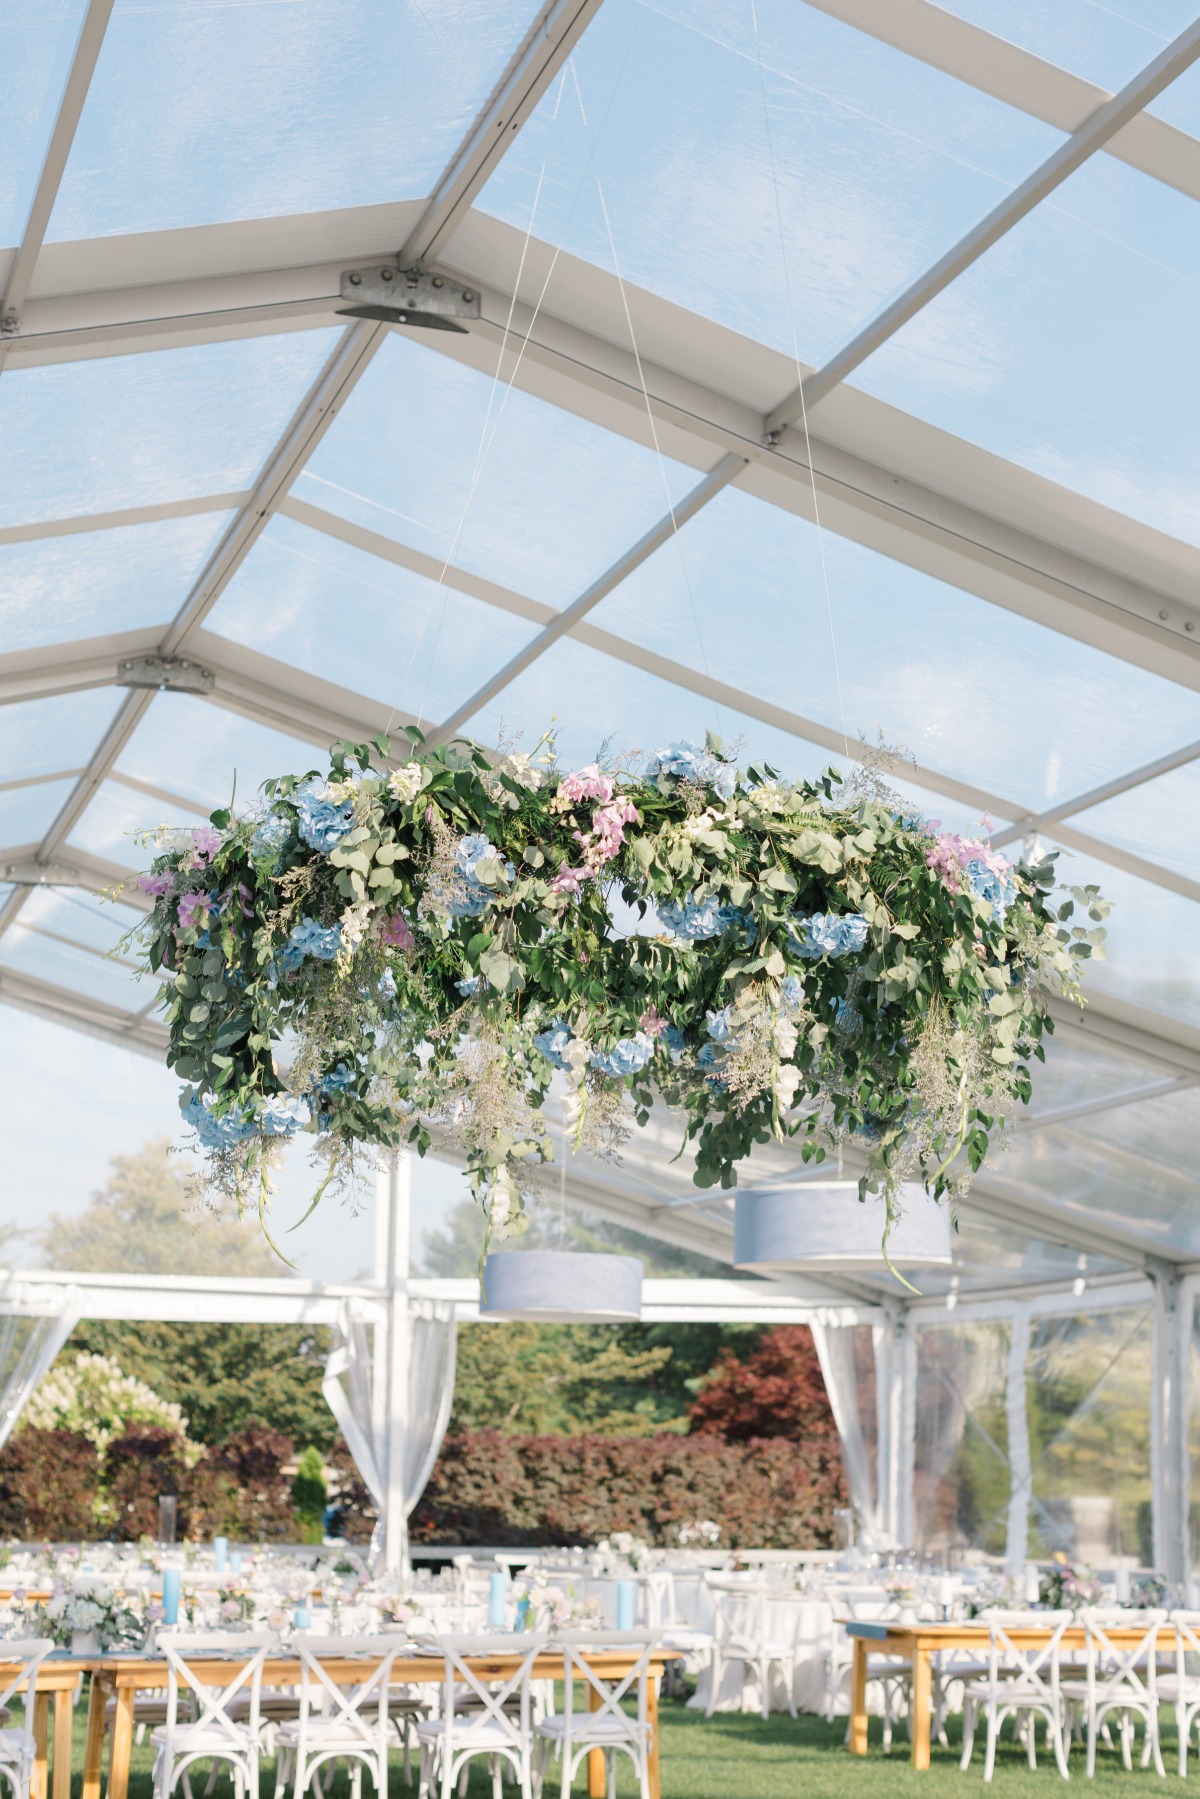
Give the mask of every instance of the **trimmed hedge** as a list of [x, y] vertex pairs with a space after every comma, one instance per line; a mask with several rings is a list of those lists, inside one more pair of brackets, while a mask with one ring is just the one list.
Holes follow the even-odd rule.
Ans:
[[0, 1454], [0, 1537], [33, 1540], [81, 1541], [95, 1534], [94, 1507], [101, 1475], [97, 1449], [86, 1435], [71, 1430], [27, 1427], [11, 1438]]
[[833, 1509], [845, 1503], [844, 1478], [836, 1442], [813, 1445], [776, 1438], [730, 1444], [714, 1436], [663, 1435], [641, 1439], [597, 1437], [516, 1437], [486, 1430], [447, 1439], [425, 1493], [411, 1520], [413, 1542], [443, 1545], [475, 1543], [558, 1546], [594, 1540], [628, 1530], [652, 1544], [674, 1544], [680, 1526], [705, 1519], [720, 1525], [722, 1546], [818, 1548], [832, 1545]]

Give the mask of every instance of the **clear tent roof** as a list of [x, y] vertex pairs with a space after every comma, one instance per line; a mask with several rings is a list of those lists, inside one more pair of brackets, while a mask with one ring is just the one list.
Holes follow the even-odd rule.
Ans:
[[[930, 817], [1060, 849], [1071, 879], [1097, 881], [1116, 904], [1083, 1019], [1065, 1014], [1030, 1108], [963, 1213], [953, 1274], [929, 1275], [924, 1290], [1006, 1288], [1167, 1261], [1200, 1264], [1200, 1207], [1194, 1160], [1200, 1071], [1198, 618], [1196, 464], [1200, 38], [1176, 0], [1132, 0], [1123, 8], [914, 0], [896, 15], [847, 0], [472, 0], [292, 0], [288, 7], [195, 0], [12, 0], [3, 10], [0, 319], [0, 1016], [17, 1136], [0, 1222], [95, 1183], [123, 1131], [176, 1128], [152, 993], [114, 947], [134, 911], [95, 899], [144, 859], [133, 831], [188, 821], [321, 752], [332, 737], [412, 721], [493, 741], [557, 722], [565, 759], [718, 731], [792, 774], [812, 774], [879, 735], [906, 750], [895, 783]], [[578, 1197], [655, 1236], [727, 1259], [729, 1200], [697, 1192], [652, 1135], [632, 1143], [620, 1176], [590, 1171]], [[480, 317], [458, 334], [340, 316], [342, 271], [374, 265], [432, 270], [478, 294]], [[128, 684], [143, 657], [165, 658], [192, 693]]]

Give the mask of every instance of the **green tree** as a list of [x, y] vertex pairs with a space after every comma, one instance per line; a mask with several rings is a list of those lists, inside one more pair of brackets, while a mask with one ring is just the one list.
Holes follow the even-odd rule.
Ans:
[[169, 1138], [148, 1140], [137, 1152], [112, 1158], [110, 1178], [80, 1215], [53, 1213], [36, 1237], [46, 1266], [74, 1271], [146, 1274], [195, 1273], [219, 1275], [279, 1274], [278, 1264], [255, 1224], [195, 1212], [188, 1173], [173, 1155]]
[[464, 1327], [459, 1334], [458, 1367], [450, 1433], [487, 1429], [509, 1433], [570, 1435], [593, 1433], [608, 1435], [647, 1435], [662, 1427], [649, 1394], [630, 1402], [630, 1396], [642, 1393], [645, 1382], [669, 1360], [672, 1351], [666, 1346], [632, 1351], [622, 1345], [611, 1327], [510, 1323], [498, 1326], [481, 1324]]
[[327, 1486], [323, 1459], [316, 1447], [311, 1445], [300, 1454], [291, 1490], [300, 1540], [319, 1543], [323, 1540]]
[[[607, 1220], [568, 1211], [561, 1214], [556, 1203], [546, 1198], [533, 1209], [529, 1228], [520, 1241], [522, 1247], [617, 1253], [642, 1258], [647, 1276], [658, 1278], [688, 1277], [730, 1278], [731, 1268], [672, 1244], [652, 1239]], [[485, 1228], [481, 1208], [467, 1196], [451, 1209], [442, 1227], [424, 1232], [416, 1258], [422, 1273], [442, 1279], [475, 1275]]]
[[324, 1399], [321, 1383], [329, 1344], [326, 1328], [261, 1324], [84, 1321], [72, 1335], [63, 1356], [70, 1363], [79, 1349], [114, 1357], [125, 1370], [136, 1374], [162, 1397], [182, 1407], [191, 1439], [215, 1446], [255, 1423], [328, 1453], [338, 1432]]

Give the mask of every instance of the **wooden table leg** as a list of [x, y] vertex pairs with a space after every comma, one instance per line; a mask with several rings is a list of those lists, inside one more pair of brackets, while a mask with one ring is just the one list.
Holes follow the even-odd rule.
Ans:
[[89, 1701], [82, 1780], [81, 1799], [100, 1799], [100, 1792], [106, 1724], [106, 1702], [109, 1695], [108, 1683], [94, 1671], [90, 1679]]
[[106, 1799], [127, 1799], [133, 1739], [134, 1715], [136, 1692], [133, 1687], [118, 1687], [115, 1694], [115, 1708], [111, 1744], [109, 1777]]
[[858, 1756], [866, 1756], [868, 1747], [867, 1722], [867, 1680], [868, 1644], [865, 1638], [853, 1637], [850, 1702], [849, 1747], [851, 1753]]
[[49, 1799], [48, 1776], [48, 1748], [50, 1696], [48, 1692], [38, 1691], [33, 1695], [35, 1756], [33, 1789], [39, 1799]]
[[73, 1694], [68, 1688], [59, 1688], [54, 1695], [53, 1791], [51, 1799], [71, 1799], [71, 1760], [73, 1725]]
[[648, 1755], [649, 1787], [650, 1799], [661, 1799], [661, 1787], [659, 1749], [659, 1681], [651, 1677], [647, 1689], [647, 1716], [651, 1731]]
[[[589, 1799], [605, 1799], [606, 1789], [605, 1757], [603, 1749], [592, 1749], [587, 1757]], [[589, 1713], [599, 1709], [601, 1701], [600, 1695], [589, 1681], [587, 1695]]]
[[911, 1761], [915, 1770], [928, 1770], [930, 1765], [931, 1711], [931, 1654], [929, 1648], [918, 1642], [913, 1644], [912, 1669], [912, 1728]]

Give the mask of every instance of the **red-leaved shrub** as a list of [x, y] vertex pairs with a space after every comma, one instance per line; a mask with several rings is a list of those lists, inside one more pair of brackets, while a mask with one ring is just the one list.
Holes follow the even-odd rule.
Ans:
[[99, 1483], [99, 1456], [91, 1440], [82, 1433], [62, 1429], [26, 1427], [11, 1438], [0, 1454], [0, 1537], [28, 1540], [81, 1541], [95, 1536], [94, 1504]]

